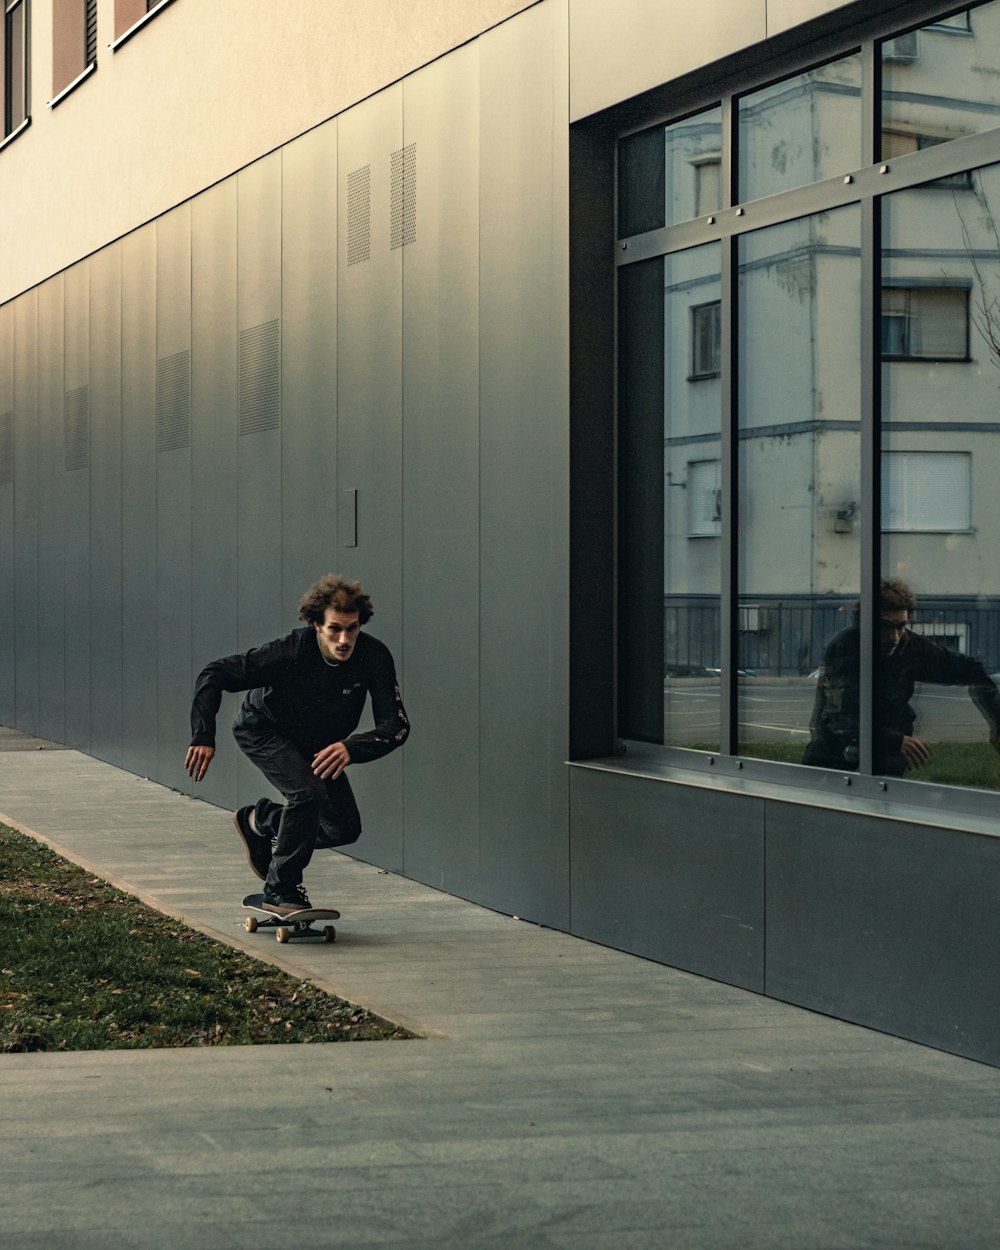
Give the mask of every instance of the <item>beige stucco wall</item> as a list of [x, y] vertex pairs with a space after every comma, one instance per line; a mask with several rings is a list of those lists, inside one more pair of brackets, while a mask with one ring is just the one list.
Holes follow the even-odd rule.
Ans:
[[607, 0], [570, 0], [571, 121], [580, 119], [842, 6], [845, 0], [697, 0]]
[[0, 176], [4, 205], [0, 218], [0, 303], [308, 129], [533, 4], [535, 0], [285, 0], [174, 0], [113, 54], [114, 8], [106, 2], [98, 6], [98, 70], [52, 110], [45, 105], [52, 97], [52, 0], [37, 0], [32, 6], [30, 127], [0, 151]]

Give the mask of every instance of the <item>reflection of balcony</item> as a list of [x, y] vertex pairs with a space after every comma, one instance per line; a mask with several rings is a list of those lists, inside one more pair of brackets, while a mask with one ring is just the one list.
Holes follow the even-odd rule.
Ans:
[[[739, 668], [745, 675], [773, 676], [808, 676], [818, 670], [825, 648], [834, 635], [850, 625], [855, 598], [834, 599], [824, 596], [756, 596], [753, 604], [738, 607]], [[912, 628], [948, 648], [978, 657], [990, 672], [1000, 671], [1000, 598], [926, 598], [921, 598]], [[719, 603], [715, 598], [687, 596], [667, 596], [664, 604], [665, 676], [674, 678], [718, 675], [721, 661]]]

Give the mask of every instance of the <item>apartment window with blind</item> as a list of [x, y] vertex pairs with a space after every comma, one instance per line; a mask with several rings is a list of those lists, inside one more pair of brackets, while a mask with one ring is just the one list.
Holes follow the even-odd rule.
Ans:
[[29, 0], [4, 0], [3, 53], [4, 77], [4, 139], [14, 133], [28, 120], [28, 14]]
[[969, 289], [956, 287], [927, 286], [923, 287], [887, 287], [882, 289], [882, 359], [899, 360], [965, 361], [969, 359]]
[[971, 527], [971, 455], [965, 452], [885, 451], [882, 457], [882, 532], [924, 532], [935, 533], [968, 532]]

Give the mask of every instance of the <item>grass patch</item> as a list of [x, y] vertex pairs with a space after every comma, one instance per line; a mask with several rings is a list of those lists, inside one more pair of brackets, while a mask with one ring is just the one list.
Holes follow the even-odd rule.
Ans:
[[405, 1030], [166, 917], [65, 860], [26, 836], [0, 823], [0, 930], [4, 935], [0, 964], [0, 1052], [206, 1046], [282, 1042], [306, 1043], [412, 1037]]

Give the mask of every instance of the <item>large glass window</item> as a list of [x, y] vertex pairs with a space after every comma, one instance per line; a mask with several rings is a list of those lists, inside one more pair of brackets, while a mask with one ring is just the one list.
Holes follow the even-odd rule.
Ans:
[[862, 157], [861, 88], [861, 57], [853, 54], [822, 67], [786, 79], [742, 98], [739, 103], [739, 200], [754, 199], [828, 178], [859, 167]]
[[907, 352], [883, 326], [881, 507], [883, 592], [879, 610], [883, 626], [877, 660], [876, 742], [880, 772], [990, 789], [1000, 786], [1000, 760], [990, 741], [1000, 738], [1000, 699], [992, 675], [1000, 669], [1000, 566], [994, 557], [1000, 540], [1000, 512], [993, 455], [998, 449], [997, 400], [1000, 376], [1000, 166], [970, 171], [968, 189], [929, 203], [923, 187], [898, 192], [883, 201], [882, 293], [907, 296], [910, 317], [930, 321], [930, 349], [919, 350], [926, 338], [914, 327], [915, 348]]
[[914, 143], [914, 150], [1000, 126], [1000, 76], [997, 72], [997, 57], [1000, 46], [1000, 6], [994, 1], [945, 20], [940, 19], [881, 42], [883, 157], [905, 154], [907, 141]]
[[860, 313], [857, 296], [860, 272], [860, 210], [853, 205], [744, 235], [739, 241], [739, 511], [737, 651], [739, 678], [739, 741], [741, 754], [798, 763], [808, 756], [817, 671], [828, 643], [860, 591], [860, 545], [856, 520], [860, 496], [859, 379]]
[[[618, 167], [618, 733], [621, 738], [702, 751], [710, 762], [773, 770], [772, 762], [879, 778], [876, 794], [899, 778], [978, 790], [1000, 789], [1000, 562], [1000, 494], [995, 485], [1000, 430], [1000, 0], [894, 32], [888, 29], [765, 85], [743, 84], [702, 110], [622, 139]], [[864, 136], [861, 116], [882, 120]], [[798, 766], [792, 776], [822, 780]]]
[[621, 587], [619, 635], [624, 653], [634, 658], [622, 670], [629, 674], [621, 689], [622, 719], [629, 737], [648, 742], [718, 750], [720, 742], [720, 652], [721, 416], [719, 311], [720, 303], [720, 246], [714, 244], [628, 267], [622, 274], [619, 292], [622, 425], [619, 447], [622, 542], [619, 556]]
[[716, 211], [721, 207], [722, 186], [721, 175], [722, 112], [717, 106], [680, 121], [631, 136], [619, 146], [619, 236], [632, 236]]

